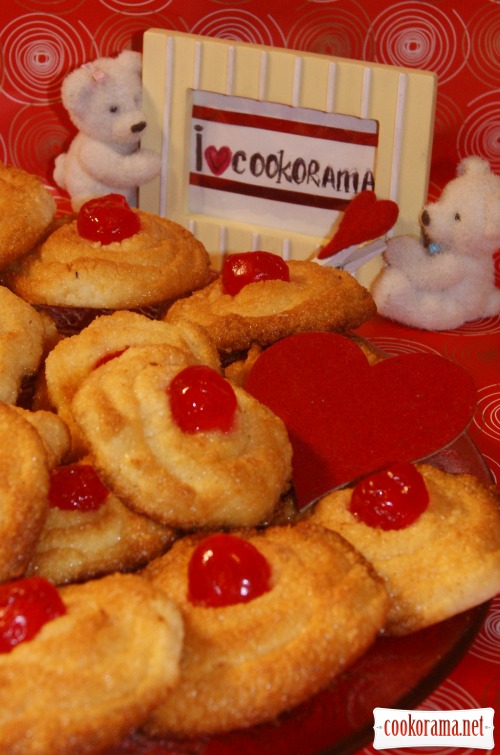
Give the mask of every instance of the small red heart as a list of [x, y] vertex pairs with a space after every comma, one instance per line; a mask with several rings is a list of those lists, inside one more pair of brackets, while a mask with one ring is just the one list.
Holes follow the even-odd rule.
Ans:
[[399, 212], [398, 204], [390, 200], [378, 200], [374, 192], [366, 189], [352, 199], [343, 215], [335, 235], [321, 251], [318, 255], [319, 259], [327, 258], [350, 246], [373, 240], [387, 233], [396, 222]]
[[438, 355], [418, 352], [390, 357], [371, 366], [358, 346], [348, 338], [332, 333], [305, 333], [291, 336], [274, 344], [263, 352], [251, 369], [244, 388], [281, 418], [287, 427], [293, 449], [293, 482], [298, 504], [301, 508], [329, 491], [398, 461], [417, 461], [430, 456], [448, 445], [464, 431], [471, 420], [476, 404], [476, 388], [470, 375], [456, 363]]
[[223, 174], [230, 165], [232, 157], [232, 152], [229, 147], [223, 146], [218, 149], [212, 145], [207, 147], [204, 154], [209, 167], [212, 173], [217, 176]]

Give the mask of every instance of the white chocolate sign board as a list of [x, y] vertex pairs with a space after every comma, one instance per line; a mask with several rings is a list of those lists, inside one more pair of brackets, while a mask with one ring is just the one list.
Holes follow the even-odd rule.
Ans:
[[142, 144], [162, 153], [161, 176], [140, 189], [140, 208], [168, 217], [190, 229], [213, 255], [261, 248], [289, 258], [306, 259], [332, 236], [339, 213], [361, 187], [373, 189], [378, 197], [392, 199], [400, 205], [396, 233], [418, 233], [418, 214], [427, 197], [437, 79], [433, 73], [206, 37], [154, 28], [145, 33], [143, 51], [143, 105], [149, 128]]

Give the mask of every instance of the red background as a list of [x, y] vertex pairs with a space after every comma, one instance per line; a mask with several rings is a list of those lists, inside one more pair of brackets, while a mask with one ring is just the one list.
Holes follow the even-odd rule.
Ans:
[[60, 101], [60, 86], [65, 75], [80, 64], [100, 56], [113, 55], [126, 48], [141, 49], [142, 32], [154, 26], [217, 37], [431, 70], [439, 76], [435, 137], [432, 161], [431, 194], [453, 176], [457, 160], [471, 154], [486, 156], [495, 172], [500, 172], [500, 5], [493, 0], [443, 0], [435, 2], [385, 2], [381, 0], [244, 0], [88, 0], [11, 0], [0, 8], [0, 48], [2, 52], [0, 76], [0, 160], [18, 165], [51, 181], [53, 158], [63, 149], [73, 132]]
[[[70, 70], [91, 59], [114, 54], [126, 48], [140, 50], [143, 31], [154, 26], [192, 33], [435, 71], [439, 77], [435, 133], [431, 167], [430, 197], [435, 198], [444, 184], [453, 177], [458, 160], [470, 154], [487, 158], [493, 170], [500, 174], [500, 3], [496, 0], [437, 0], [433, 2], [386, 2], [379, 0], [118, 0], [11, 0], [0, 8], [0, 159], [41, 176], [50, 186], [54, 156], [65, 149], [74, 132], [60, 101], [61, 81]], [[450, 333], [426, 333], [375, 320], [363, 330], [389, 352], [424, 349], [439, 352], [467, 367], [477, 381], [480, 400], [471, 433], [490, 466], [497, 483], [500, 478], [500, 316], [486, 322], [471, 324]], [[473, 648], [451, 676], [422, 704], [432, 710], [500, 706], [500, 606], [497, 598]], [[432, 752], [455, 752], [449, 749], [432, 748]]]

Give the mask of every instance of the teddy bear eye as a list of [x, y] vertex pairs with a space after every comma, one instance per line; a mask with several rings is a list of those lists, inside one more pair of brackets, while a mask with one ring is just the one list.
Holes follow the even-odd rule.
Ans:
[[109, 111], [112, 113], [114, 113], [118, 112], [118, 108], [119, 109], [117, 105], [113, 105], [109, 107]]
[[460, 221], [461, 219], [461, 217], [459, 213], [457, 212], [454, 217], [455, 221]]

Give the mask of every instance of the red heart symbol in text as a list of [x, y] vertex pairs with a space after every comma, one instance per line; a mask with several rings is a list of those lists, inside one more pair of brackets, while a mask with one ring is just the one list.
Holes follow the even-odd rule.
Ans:
[[232, 153], [229, 147], [223, 146], [218, 149], [212, 145], [207, 147], [204, 154], [208, 165], [212, 173], [217, 176], [223, 174], [230, 165], [232, 157]]
[[378, 200], [374, 192], [369, 190], [365, 190], [353, 198], [347, 207], [334, 236], [318, 255], [319, 260], [326, 258], [350, 246], [373, 240], [387, 233], [396, 222], [399, 212], [398, 205], [391, 200]]
[[458, 365], [439, 355], [418, 352], [390, 357], [370, 366], [361, 349], [351, 339], [332, 333], [305, 333], [291, 336], [274, 344], [263, 352], [251, 369], [245, 384], [246, 390], [281, 417], [287, 427], [293, 449], [293, 482], [299, 507], [303, 507], [329, 491], [398, 461], [418, 461], [434, 454], [454, 441], [468, 426], [476, 405], [476, 388], [470, 375]]

